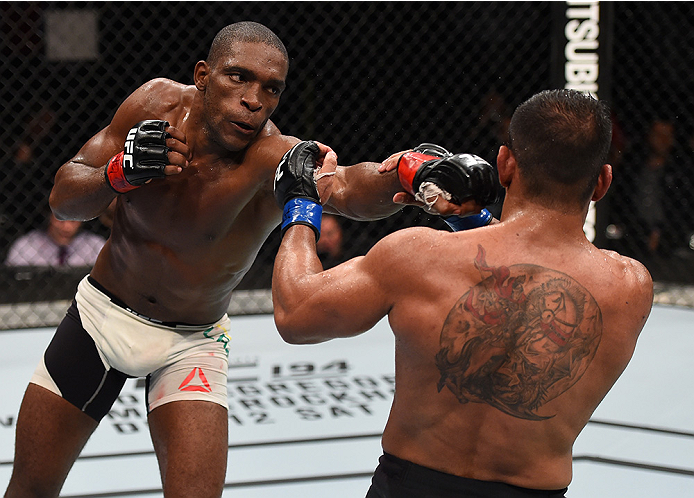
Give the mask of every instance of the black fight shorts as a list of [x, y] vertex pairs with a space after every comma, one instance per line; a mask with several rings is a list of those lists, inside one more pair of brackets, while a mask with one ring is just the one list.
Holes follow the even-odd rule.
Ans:
[[504, 483], [483, 481], [456, 476], [424, 467], [386, 453], [379, 458], [379, 464], [374, 473], [371, 486], [365, 498], [564, 498], [567, 488], [559, 490], [535, 490], [509, 485]]

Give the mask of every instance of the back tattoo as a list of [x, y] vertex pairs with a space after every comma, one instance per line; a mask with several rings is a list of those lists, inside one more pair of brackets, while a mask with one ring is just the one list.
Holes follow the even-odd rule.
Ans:
[[443, 327], [440, 340], [441, 349], [436, 356], [436, 363], [441, 375], [438, 385], [439, 392], [446, 386], [462, 404], [470, 402], [486, 403], [512, 416], [530, 420], [544, 420], [555, 415], [541, 416], [537, 412], [544, 404], [565, 392], [581, 378], [596, 353], [602, 333], [602, 313], [593, 296], [581, 285], [566, 274], [536, 265], [522, 264], [495, 267], [487, 265], [484, 247], [479, 245], [475, 265], [483, 279], [461, 297], [449, 313]]

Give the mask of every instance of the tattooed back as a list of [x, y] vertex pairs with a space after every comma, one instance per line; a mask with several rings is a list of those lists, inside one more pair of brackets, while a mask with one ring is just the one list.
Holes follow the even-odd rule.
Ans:
[[[395, 296], [388, 316], [396, 338], [396, 395], [383, 439], [384, 450], [405, 459], [449, 473], [489, 481], [500, 481], [531, 488], [560, 489], [571, 481], [571, 447], [590, 416], [627, 365], [652, 304], [652, 283], [648, 272], [638, 262], [594, 247], [583, 235], [533, 230], [526, 221], [509, 221], [469, 232], [450, 233], [424, 229], [407, 229], [381, 241], [380, 271], [389, 276], [386, 291]], [[393, 251], [412, 255], [406, 266], [386, 254]]]

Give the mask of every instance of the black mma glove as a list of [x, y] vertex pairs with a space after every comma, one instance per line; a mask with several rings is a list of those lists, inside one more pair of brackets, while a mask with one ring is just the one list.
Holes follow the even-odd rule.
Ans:
[[[481, 205], [495, 204], [499, 197], [499, 184], [494, 169], [488, 162], [473, 154], [451, 154], [439, 146], [431, 144], [423, 144], [402, 155], [398, 162], [398, 175], [404, 188], [421, 201], [426, 201], [427, 190], [435, 186], [434, 192], [442, 194], [446, 199], [455, 204], [461, 204], [471, 198]], [[455, 231], [487, 225], [491, 222], [492, 216], [485, 208], [480, 214], [462, 217], [454, 216], [444, 219]]]
[[110, 159], [105, 170], [106, 183], [117, 193], [125, 193], [142, 185], [151, 179], [164, 177], [164, 167], [169, 164], [168, 155], [169, 149], [166, 145], [166, 139], [171, 137], [165, 130], [169, 125], [168, 121], [154, 120], [146, 120], [140, 122], [128, 132], [123, 151]]
[[398, 175], [404, 188], [413, 195], [421, 194], [420, 187], [425, 183], [432, 183], [451, 195], [450, 202], [457, 204], [461, 204], [466, 201], [472, 199], [482, 205], [492, 204], [498, 200], [498, 183], [494, 169], [489, 163], [478, 156], [471, 154], [458, 154], [439, 157], [432, 156], [413, 151], [403, 154], [398, 162]]
[[320, 151], [316, 141], [301, 141], [285, 153], [277, 168], [274, 180], [274, 193], [276, 201], [283, 210], [281, 228], [282, 236], [291, 225], [300, 224], [311, 227], [316, 235], [316, 241], [320, 236], [320, 231], [322, 208], [314, 174], [316, 169], [316, 161]]

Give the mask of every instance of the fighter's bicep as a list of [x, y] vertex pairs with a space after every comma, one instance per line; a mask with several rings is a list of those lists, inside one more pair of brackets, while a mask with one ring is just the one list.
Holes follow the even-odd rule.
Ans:
[[352, 259], [336, 267], [322, 273], [330, 277], [331, 291], [331, 299], [335, 302], [348, 303], [346, 307], [341, 307], [341, 313], [348, 317], [361, 317], [365, 323], [374, 324], [388, 314], [409, 287], [408, 280], [410, 273], [407, 263], [407, 259], [403, 253], [408, 240], [400, 233], [396, 232], [380, 240], [363, 256]]
[[322, 290], [316, 306], [328, 310], [346, 331], [350, 330], [354, 333], [364, 332], [370, 328], [382, 318], [387, 315], [392, 305], [391, 295], [388, 290], [388, 286], [377, 268], [377, 263], [372, 255], [368, 255], [355, 258], [321, 273], [319, 285]]
[[114, 132], [107, 126], [87, 141], [84, 145], [73, 158], [71, 162], [89, 166], [96, 168], [104, 166], [112, 156], [123, 150], [124, 138], [121, 139], [120, 135]]

